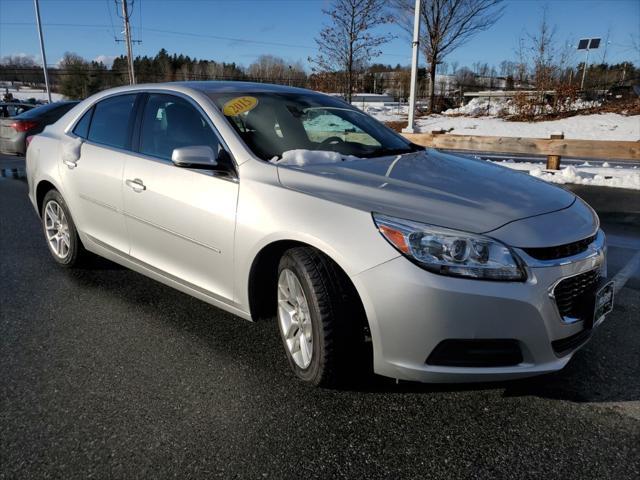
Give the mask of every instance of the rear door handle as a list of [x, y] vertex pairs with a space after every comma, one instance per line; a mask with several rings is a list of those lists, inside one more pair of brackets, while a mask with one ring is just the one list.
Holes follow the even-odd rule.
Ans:
[[137, 178], [133, 179], [127, 179], [125, 183], [136, 192], [141, 192], [147, 189], [146, 188], [146, 187], [141, 179]]
[[77, 167], [77, 163], [76, 161], [64, 160], [63, 159], [63, 163], [70, 169], [74, 169], [73, 168]]

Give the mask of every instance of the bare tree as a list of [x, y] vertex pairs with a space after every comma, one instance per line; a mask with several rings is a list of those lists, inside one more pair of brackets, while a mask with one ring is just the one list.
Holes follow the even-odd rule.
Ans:
[[548, 19], [548, 8], [544, 6], [541, 20], [536, 32], [529, 35], [531, 53], [533, 61], [534, 71], [534, 81], [537, 89], [544, 90], [550, 88], [556, 73], [556, 67], [554, 60], [556, 57], [556, 27], [549, 24]]
[[249, 76], [257, 80], [275, 83], [287, 83], [291, 84], [294, 81], [298, 82], [306, 77], [305, 69], [300, 62], [288, 63], [283, 59], [279, 57], [271, 55], [261, 55], [248, 67], [247, 72]]
[[[434, 88], [437, 66], [448, 55], [478, 33], [491, 27], [501, 16], [503, 11], [502, 0], [421, 0], [421, 16], [423, 27], [420, 38], [421, 45], [429, 65], [430, 82], [429, 87], [429, 111], [433, 112], [434, 102]], [[414, 0], [392, 0], [392, 4], [398, 13], [397, 22], [404, 30], [411, 34], [413, 30]]]
[[310, 62], [316, 65], [321, 72], [338, 71], [344, 72], [345, 79], [344, 86], [344, 93], [346, 98], [350, 103], [357, 72], [362, 70], [370, 60], [382, 54], [379, 47], [393, 38], [391, 34], [375, 35], [370, 31], [374, 28], [392, 21], [391, 17], [385, 14], [386, 0], [334, 0], [330, 10], [323, 9], [323, 13], [330, 16], [331, 24], [322, 29], [316, 41], [319, 51], [318, 55], [314, 58], [309, 58]]

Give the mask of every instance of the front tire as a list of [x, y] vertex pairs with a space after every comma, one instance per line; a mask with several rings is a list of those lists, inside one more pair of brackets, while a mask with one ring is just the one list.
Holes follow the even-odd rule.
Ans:
[[311, 247], [296, 247], [285, 252], [279, 263], [277, 297], [278, 303], [277, 320], [281, 336], [289, 362], [297, 377], [307, 383], [318, 386], [336, 386], [354, 378], [355, 371], [360, 371], [365, 361], [364, 344], [364, 330], [362, 326], [362, 313], [358, 307], [355, 290], [344, 273], [326, 256]]
[[66, 203], [58, 191], [54, 190], [50, 190], [45, 196], [42, 206], [41, 216], [43, 229], [49, 250], [54, 260], [61, 266], [70, 268], [78, 265], [84, 258], [86, 253], [81, 243], [74, 223]]

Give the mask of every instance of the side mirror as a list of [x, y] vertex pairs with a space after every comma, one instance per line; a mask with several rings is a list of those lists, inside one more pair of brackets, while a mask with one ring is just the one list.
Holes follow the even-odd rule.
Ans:
[[202, 145], [196, 145], [177, 148], [173, 150], [171, 158], [173, 164], [179, 167], [197, 169], [212, 169], [218, 165], [214, 151], [210, 146]]

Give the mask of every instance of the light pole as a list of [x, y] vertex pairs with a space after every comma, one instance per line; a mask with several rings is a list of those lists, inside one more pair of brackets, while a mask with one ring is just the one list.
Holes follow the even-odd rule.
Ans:
[[39, 36], [40, 45], [45, 84], [49, 103], [53, 102], [52, 101], [47, 69], [47, 65], [45, 52], [43, 36], [40, 17], [39, 4], [38, 0], [34, 0], [34, 5], [37, 25]]
[[416, 94], [418, 70], [419, 42], [420, 34], [420, 16], [421, 0], [416, 0], [415, 4], [414, 29], [412, 47], [413, 45], [410, 91], [408, 119], [408, 126], [401, 131], [404, 133], [414, 133], [415, 112], [416, 106]]

